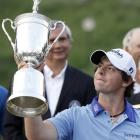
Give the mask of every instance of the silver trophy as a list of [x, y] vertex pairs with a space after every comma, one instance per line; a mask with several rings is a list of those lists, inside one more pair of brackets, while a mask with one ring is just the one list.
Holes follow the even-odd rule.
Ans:
[[[44, 59], [53, 45], [59, 38], [65, 29], [65, 25], [62, 21], [52, 22], [52, 20], [47, 17], [43, 15], [38, 13], [38, 6], [41, 0], [33, 0], [34, 4], [33, 5], [33, 11], [32, 13], [28, 13], [22, 14], [16, 17], [14, 21], [14, 22], [10, 19], [8, 18], [3, 20], [2, 24], [2, 28], [7, 37], [10, 42], [14, 52], [14, 55], [16, 63], [19, 64], [23, 62], [26, 62], [28, 66], [27, 68], [22, 68], [15, 73], [13, 81], [12, 89], [12, 93], [8, 100], [7, 101], [7, 110], [11, 113], [17, 116], [24, 117], [31, 117], [36, 116], [40, 114], [44, 114], [47, 110], [48, 109], [48, 105], [46, 100], [43, 95], [44, 93], [44, 79], [43, 74], [39, 71], [34, 68], [38, 66], [44, 61]], [[51, 45], [50, 43], [49, 45], [48, 40], [50, 31], [54, 30], [56, 27], [58, 23], [63, 25], [62, 31], [60, 33]], [[6, 30], [5, 25], [6, 21], [11, 23], [11, 27], [16, 33], [16, 38], [14, 43]]]

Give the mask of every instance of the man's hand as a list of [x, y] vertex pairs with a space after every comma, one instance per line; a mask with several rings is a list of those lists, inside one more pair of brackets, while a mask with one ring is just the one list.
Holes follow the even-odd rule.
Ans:
[[[29, 67], [27, 63], [25, 62], [20, 62], [22, 63], [18, 64], [18, 69], [24, 68], [28, 68]], [[34, 68], [40, 71], [43, 71], [43, 69], [45, 65], [44, 61], [43, 63], [42, 63], [36, 67]]]

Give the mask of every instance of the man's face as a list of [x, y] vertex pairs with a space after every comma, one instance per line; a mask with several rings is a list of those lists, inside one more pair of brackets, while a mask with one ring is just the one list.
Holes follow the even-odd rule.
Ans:
[[[69, 54], [71, 46], [71, 42], [66, 32], [65, 30], [58, 40], [53, 46], [50, 51], [47, 57], [48, 60], [63, 61], [65, 61], [67, 58]], [[49, 42], [50, 44], [53, 43], [53, 42], [59, 34], [60, 33], [62, 29], [61, 27], [57, 27], [54, 31], [51, 31], [49, 39]]]
[[107, 93], [107, 94], [111, 93], [115, 93], [121, 89], [122, 87], [123, 82], [122, 78], [121, 71], [114, 67], [110, 62], [107, 57], [104, 57], [98, 65], [97, 69], [94, 76], [94, 82], [95, 88], [97, 92]]
[[133, 57], [136, 63], [140, 60], [140, 31], [135, 31], [133, 34], [132, 39], [130, 43], [130, 45], [127, 49], [127, 50]]

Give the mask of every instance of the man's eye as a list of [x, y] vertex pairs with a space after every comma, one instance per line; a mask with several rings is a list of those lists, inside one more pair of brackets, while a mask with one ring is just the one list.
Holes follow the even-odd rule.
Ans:
[[[66, 40], [68, 38], [64, 37], [61, 37], [57, 40], [61, 42], [62, 42]], [[55, 39], [51, 38], [53, 39], [49, 39], [50, 44], [51, 43], [54, 42]]]
[[64, 41], [68, 38], [64, 37], [61, 37], [60, 36], [59, 41]]
[[55, 39], [50, 39], [49, 42], [54, 42]]
[[115, 68], [113, 67], [108, 67], [108, 70], [113, 71], [115, 71]]

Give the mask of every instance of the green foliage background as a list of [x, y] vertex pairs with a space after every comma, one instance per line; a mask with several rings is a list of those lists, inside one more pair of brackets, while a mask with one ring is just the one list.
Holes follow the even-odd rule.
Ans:
[[[121, 41], [126, 32], [131, 28], [139, 26], [140, 22], [140, 0], [42, 0], [39, 6], [39, 13], [43, 14], [51, 18], [65, 21], [70, 27], [72, 31], [73, 35], [73, 46], [71, 54], [69, 58], [70, 64], [92, 75], [92, 65], [89, 60], [90, 53], [96, 49], [103, 49], [107, 50], [113, 48], [122, 47]], [[13, 51], [11, 45], [8, 40], [1, 28], [0, 29], [0, 84], [4, 85], [4, 86], [8, 87], [9, 81], [12, 76], [17, 70], [17, 68], [13, 56]], [[13, 21], [18, 15], [29, 12], [33, 12], [32, 11], [33, 0], [0, 0], [0, 23], [2, 23], [2, 20], [6, 18], [11, 18]], [[82, 20], [86, 17], [92, 17], [96, 22], [96, 28], [90, 32], [86, 32], [82, 30], [81, 24]], [[15, 39], [15, 35], [13, 31], [10, 27], [10, 24], [6, 24], [6, 27], [13, 39], [13, 42]]]

